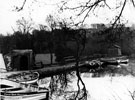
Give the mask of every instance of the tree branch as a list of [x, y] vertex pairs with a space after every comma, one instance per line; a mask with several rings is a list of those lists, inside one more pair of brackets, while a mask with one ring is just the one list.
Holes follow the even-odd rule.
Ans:
[[134, 0], [131, 0], [132, 3], [135, 8], [135, 4]]
[[22, 10], [23, 10], [23, 9], [25, 5], [27, 0], [24, 0], [24, 1], [21, 7], [19, 8], [17, 7], [16, 9], [18, 12]]
[[127, 0], [125, 0], [121, 10], [119, 14], [116, 19], [112, 25], [113, 28], [114, 26], [120, 18], [122, 14], [126, 4]]
[[112, 8], [106, 3], [106, 0], [104, 0], [105, 5], [110, 9]]

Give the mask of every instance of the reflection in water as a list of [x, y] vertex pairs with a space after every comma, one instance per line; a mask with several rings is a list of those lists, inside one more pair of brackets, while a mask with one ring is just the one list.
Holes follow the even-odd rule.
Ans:
[[[111, 65], [107, 65], [99, 69], [97, 69], [94, 71], [88, 70], [84, 72], [81, 72], [81, 76], [86, 85], [87, 93], [89, 99], [92, 95], [89, 90], [91, 90], [93, 94], [93, 88], [95, 88], [96, 89], [95, 84], [99, 89], [100, 85], [106, 86], [107, 84], [111, 84], [111, 88], [112, 86], [113, 88], [115, 84], [119, 86], [120, 84], [120, 89], [123, 82], [124, 83], [123, 81], [126, 77], [126, 80], [128, 80], [127, 75], [130, 75], [130, 71], [128, 70], [127, 69], [128, 66], [126, 65], [115, 66]], [[74, 71], [69, 73], [68, 73], [51, 77], [48, 78], [46, 82], [45, 79], [43, 83], [42, 84], [45, 82], [45, 85], [48, 81], [48, 87], [49, 87], [51, 91], [51, 94], [50, 99], [53, 100], [74, 100], [75, 97], [77, 93], [77, 81], [76, 72]], [[118, 84], [114, 83], [113, 83], [116, 79], [118, 80], [122, 79], [122, 82]], [[80, 91], [79, 98], [83, 94], [82, 87], [82, 85], [80, 85], [81, 90]], [[110, 90], [108, 89], [106, 90], [110, 92], [112, 90]], [[93, 86], [89, 86], [91, 84], [95, 86], [92, 87]], [[100, 82], [102, 83], [106, 83], [104, 84], [100, 84]], [[97, 100], [101, 100], [99, 99], [94, 99]], [[113, 98], [114, 99], [109, 99], [111, 100], [115, 99]], [[106, 99], [105, 99], [103, 100], [108, 100]], [[121, 77], [123, 78], [118, 78]], [[112, 83], [114, 84], [113, 86]], [[133, 85], [132, 83], [131, 86]], [[107, 93], [103, 94], [104, 95]], [[111, 95], [110, 93], [109, 95]], [[113, 77], [115, 78], [112, 78]], [[135, 83], [135, 80], [134, 81]], [[135, 89], [135, 86], [134, 87]]]

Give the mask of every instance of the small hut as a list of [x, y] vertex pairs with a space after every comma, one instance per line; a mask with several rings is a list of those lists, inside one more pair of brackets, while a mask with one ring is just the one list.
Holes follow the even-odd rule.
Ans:
[[111, 45], [108, 49], [108, 56], [114, 57], [115, 56], [121, 56], [121, 47], [117, 45]]
[[34, 59], [33, 51], [31, 50], [12, 50], [11, 54], [10, 52], [11, 60], [11, 66], [12, 70], [17, 70], [18, 71], [25, 70], [29, 70], [33, 69]]

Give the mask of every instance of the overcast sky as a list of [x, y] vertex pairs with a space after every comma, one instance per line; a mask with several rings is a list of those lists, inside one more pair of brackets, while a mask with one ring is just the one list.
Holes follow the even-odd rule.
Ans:
[[[28, 1], [25, 6], [23, 10], [19, 12], [13, 11], [15, 5], [21, 5], [23, 0], [2, 0], [0, 3], [0, 33], [5, 34], [10, 33], [12, 34], [14, 28], [16, 31], [16, 20], [21, 19], [23, 17], [29, 20], [31, 17], [34, 22], [34, 23], [38, 25], [39, 24], [45, 24], [45, 20], [47, 15], [51, 14], [54, 15], [58, 14], [60, 18], [61, 16], [62, 18], [66, 17], [69, 17], [75, 14], [74, 13], [74, 12], [65, 11], [64, 13], [59, 14], [57, 10], [58, 10], [56, 3], [59, 4], [60, 0], [36, 0], [41, 2], [36, 2], [32, 3], [33, 0], [26, 0]], [[109, 10], [107, 8], [106, 10], [102, 9], [100, 10], [97, 10], [99, 16], [97, 17], [93, 16], [93, 14], [90, 15], [88, 19], [87, 18], [85, 22], [88, 24], [95, 23], [109, 23], [111, 18], [116, 14], [116, 11], [111, 13], [107, 11]], [[124, 19], [124, 20], [128, 20], [128, 25], [130, 24], [134, 24], [135, 22], [135, 8], [130, 4], [128, 5], [127, 5], [124, 12], [123, 11]], [[69, 4], [74, 6], [78, 0], [72, 0], [75, 2], [72, 2]], [[112, 2], [108, 2], [109, 5], [112, 6], [115, 4]], [[81, 17], [80, 16], [77, 20], [81, 19]], [[109, 0], [112, 1], [114, 0]], [[42, 2], [45, 1], [47, 2]]]

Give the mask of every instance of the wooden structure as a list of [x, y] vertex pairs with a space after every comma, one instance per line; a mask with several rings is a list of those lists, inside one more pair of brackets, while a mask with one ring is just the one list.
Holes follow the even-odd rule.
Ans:
[[12, 70], [16, 71], [17, 69], [17, 71], [26, 70], [32, 70], [33, 68], [34, 62], [34, 58], [33, 51], [31, 50], [14, 50], [10, 53], [11, 59], [11, 66]]

